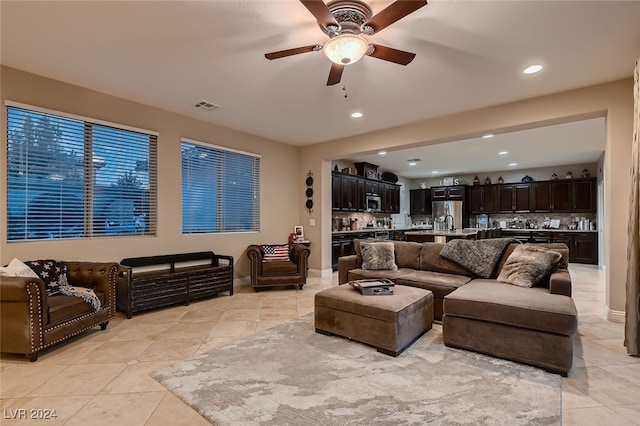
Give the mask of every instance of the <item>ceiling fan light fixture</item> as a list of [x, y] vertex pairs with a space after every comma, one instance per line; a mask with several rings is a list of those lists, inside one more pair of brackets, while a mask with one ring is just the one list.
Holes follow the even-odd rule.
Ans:
[[369, 48], [369, 44], [365, 38], [356, 34], [342, 34], [329, 39], [324, 45], [322, 50], [327, 58], [333, 62], [340, 65], [346, 65], [354, 63], [361, 59], [365, 55]]

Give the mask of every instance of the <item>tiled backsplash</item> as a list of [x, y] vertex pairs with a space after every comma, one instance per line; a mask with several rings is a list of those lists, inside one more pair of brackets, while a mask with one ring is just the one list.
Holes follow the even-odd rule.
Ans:
[[[591, 223], [596, 223], [596, 215], [593, 213], [520, 213], [522, 214], [514, 213], [512, 214], [497, 214], [489, 215], [489, 223], [493, 226], [499, 226], [500, 221], [505, 221], [508, 226], [515, 220], [525, 223], [528, 221], [536, 223], [539, 227], [546, 218], [560, 220], [559, 229], [568, 229], [569, 224], [583, 220], [587, 220]], [[476, 224], [477, 216], [473, 214], [470, 218], [470, 226], [475, 228]]]

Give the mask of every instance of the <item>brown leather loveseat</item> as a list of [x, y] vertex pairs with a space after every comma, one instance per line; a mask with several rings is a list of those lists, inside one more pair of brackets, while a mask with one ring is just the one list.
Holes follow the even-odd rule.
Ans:
[[109, 321], [115, 317], [116, 298], [115, 294], [118, 263], [70, 262], [63, 262], [67, 267], [67, 278], [69, 286], [89, 288], [93, 290], [101, 303], [101, 307], [97, 310], [90, 304], [79, 297], [57, 294], [48, 296], [44, 282], [40, 278], [0, 276], [0, 352], [25, 354], [30, 361], [36, 361], [39, 351], [98, 325], [105, 330]]

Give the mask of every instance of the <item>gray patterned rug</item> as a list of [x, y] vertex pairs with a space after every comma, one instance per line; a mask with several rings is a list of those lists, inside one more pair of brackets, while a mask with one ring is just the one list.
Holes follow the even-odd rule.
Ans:
[[439, 331], [431, 330], [397, 358], [381, 354], [369, 347], [346, 339], [315, 333], [312, 314], [152, 373], [153, 377], [213, 423], [221, 425], [523, 425], [552, 425], [561, 423], [561, 377], [536, 368], [465, 351], [444, 347]]

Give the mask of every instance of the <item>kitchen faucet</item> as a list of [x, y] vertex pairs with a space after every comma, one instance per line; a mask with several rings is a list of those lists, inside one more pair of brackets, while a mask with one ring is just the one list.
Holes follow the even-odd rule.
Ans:
[[455, 223], [454, 218], [452, 215], [448, 214], [444, 217], [445, 226], [447, 226], [449, 216], [451, 219], [451, 224], [449, 228], [450, 231], [454, 231], [455, 229]]

